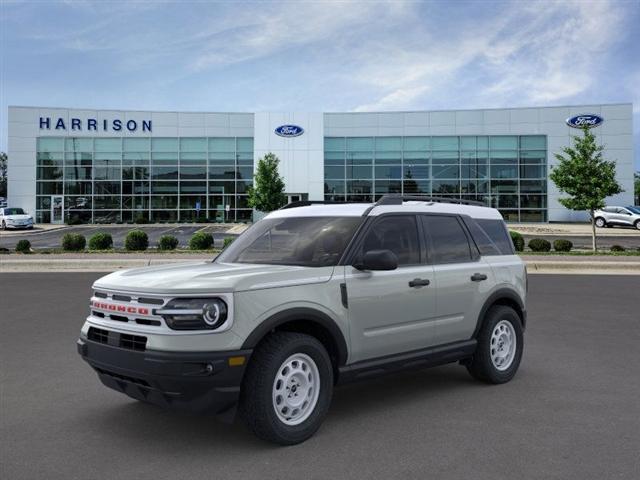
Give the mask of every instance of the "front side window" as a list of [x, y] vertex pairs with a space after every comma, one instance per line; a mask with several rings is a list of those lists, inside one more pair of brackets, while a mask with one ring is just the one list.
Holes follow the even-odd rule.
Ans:
[[472, 261], [472, 257], [469, 242], [461, 224], [457, 218], [453, 216], [430, 216], [421, 216], [426, 234], [430, 237], [431, 243], [432, 263], [437, 264], [463, 263]]
[[363, 239], [361, 254], [367, 253], [367, 251], [383, 249], [392, 251], [398, 258], [398, 265], [412, 265], [420, 263], [420, 246], [415, 216], [389, 216], [378, 218]]
[[343, 253], [362, 221], [362, 217], [288, 217], [267, 219], [256, 223], [250, 228], [217, 257], [216, 263], [243, 263], [304, 266], [311, 267], [336, 266]]

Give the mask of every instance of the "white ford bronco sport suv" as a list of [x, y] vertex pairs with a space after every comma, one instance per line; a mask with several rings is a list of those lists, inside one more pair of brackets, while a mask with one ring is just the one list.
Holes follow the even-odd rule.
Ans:
[[213, 261], [200, 264], [166, 265], [117, 271], [94, 282], [89, 314], [77, 343], [78, 351], [105, 385], [141, 401], [173, 408], [217, 413], [231, 420], [237, 407], [255, 435], [278, 444], [296, 444], [309, 438], [319, 427], [329, 408], [334, 385], [406, 368], [461, 362], [476, 379], [498, 385], [514, 377], [522, 357], [527, 282], [525, 266], [515, 253], [504, 222], [497, 210], [465, 202], [446, 203], [440, 199], [386, 196], [374, 204], [290, 204], [251, 226]]

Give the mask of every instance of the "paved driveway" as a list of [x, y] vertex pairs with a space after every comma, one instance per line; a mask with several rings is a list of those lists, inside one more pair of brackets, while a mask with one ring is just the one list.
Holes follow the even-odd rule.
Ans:
[[281, 448], [258, 441], [239, 422], [229, 427], [211, 418], [175, 414], [134, 401], [102, 386], [96, 376], [75, 352], [75, 341], [87, 308], [90, 284], [98, 274], [0, 274], [0, 345], [1, 367], [0, 456], [2, 479], [275, 479], [553, 479], [636, 480], [640, 471], [640, 324], [639, 307], [640, 276], [531, 276], [527, 342], [520, 372], [510, 384], [491, 387], [475, 382], [457, 365], [407, 373], [337, 388], [327, 420], [316, 436], [300, 446]]

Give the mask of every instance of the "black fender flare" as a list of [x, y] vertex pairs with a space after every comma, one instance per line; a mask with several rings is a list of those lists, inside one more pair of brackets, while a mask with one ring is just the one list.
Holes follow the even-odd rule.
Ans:
[[522, 300], [517, 292], [508, 288], [500, 288], [491, 294], [487, 299], [483, 305], [478, 316], [476, 327], [471, 338], [476, 338], [479, 332], [487, 312], [491, 306], [505, 300], [509, 303], [517, 305], [518, 308], [516, 310], [521, 320], [523, 331], [526, 327], [526, 310]]
[[286, 323], [297, 321], [304, 321], [314, 323], [321, 327], [329, 333], [336, 347], [338, 366], [346, 364], [348, 353], [347, 343], [343, 334], [335, 321], [325, 313], [312, 308], [302, 307], [297, 307], [278, 312], [263, 321], [251, 332], [242, 345], [242, 349], [254, 349], [258, 344], [269, 332]]

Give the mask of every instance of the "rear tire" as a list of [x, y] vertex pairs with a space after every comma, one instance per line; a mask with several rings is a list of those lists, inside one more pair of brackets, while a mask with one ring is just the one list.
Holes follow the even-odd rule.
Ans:
[[282, 445], [291, 445], [300, 443], [308, 439], [318, 430], [329, 408], [333, 391], [333, 369], [331, 361], [323, 345], [314, 337], [304, 334], [292, 332], [276, 332], [267, 337], [256, 349], [251, 359], [243, 382], [240, 400], [240, 411], [250, 429], [261, 439]]
[[607, 226], [607, 224], [603, 217], [599, 217], [595, 219], [595, 223], [596, 227], [601, 228], [603, 228]]
[[477, 338], [477, 348], [472, 359], [467, 365], [468, 372], [476, 379], [487, 383], [496, 384], [506, 383], [514, 377], [519, 367], [523, 351], [523, 339], [521, 319], [513, 308], [501, 305], [497, 305], [489, 309], [485, 316], [483, 324]]

